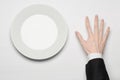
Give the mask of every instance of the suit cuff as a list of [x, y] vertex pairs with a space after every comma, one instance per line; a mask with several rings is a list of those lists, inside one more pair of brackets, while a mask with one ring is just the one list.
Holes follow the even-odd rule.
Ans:
[[91, 53], [89, 54], [88, 55], [88, 60], [96, 59], [97, 58], [102, 58], [102, 53]]

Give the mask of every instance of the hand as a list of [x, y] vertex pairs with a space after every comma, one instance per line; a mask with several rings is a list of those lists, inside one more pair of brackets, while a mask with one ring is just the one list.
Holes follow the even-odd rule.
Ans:
[[77, 37], [78, 37], [79, 40], [82, 46], [87, 53], [87, 54], [96, 53], [103, 53], [103, 52], [105, 45], [106, 42], [110, 31], [110, 27], [108, 27], [104, 35], [103, 35], [104, 21], [105, 20], [101, 20], [100, 26], [100, 30], [99, 27], [98, 21], [98, 17], [96, 14], [94, 22], [94, 32], [92, 32], [89, 21], [88, 17], [87, 16], [85, 22], [88, 34], [88, 39], [86, 40], [84, 40], [80, 33], [77, 31], [75, 32]]

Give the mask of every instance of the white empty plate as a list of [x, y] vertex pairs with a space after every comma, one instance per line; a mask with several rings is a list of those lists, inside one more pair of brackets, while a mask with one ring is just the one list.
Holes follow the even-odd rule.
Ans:
[[38, 60], [42, 60], [50, 58], [56, 55], [63, 47], [64, 46], [67, 39], [68, 34], [68, 30], [67, 25], [64, 20], [60, 13], [55, 9], [49, 6], [45, 5], [31, 5], [31, 6], [24, 8], [15, 18], [15, 19], [12, 24], [11, 33], [11, 39], [13, 43], [13, 44], [18, 51], [23, 55], [28, 58]]

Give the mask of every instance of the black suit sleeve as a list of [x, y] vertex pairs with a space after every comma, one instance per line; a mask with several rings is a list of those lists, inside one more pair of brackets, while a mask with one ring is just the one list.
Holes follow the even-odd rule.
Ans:
[[94, 59], [89, 61], [86, 65], [86, 72], [87, 80], [109, 80], [109, 77], [107, 72], [106, 69], [103, 59], [97, 58], [99, 59]]

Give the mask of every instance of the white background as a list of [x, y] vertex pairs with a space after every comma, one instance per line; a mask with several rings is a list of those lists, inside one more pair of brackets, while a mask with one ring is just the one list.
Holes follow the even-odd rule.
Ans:
[[[85, 16], [89, 16], [90, 19], [92, 23], [90, 24], [93, 24], [93, 19], [95, 14], [98, 14], [100, 19], [104, 18], [105, 20], [105, 29], [108, 25], [109, 26], [111, 27], [111, 31], [107, 44], [104, 54], [104, 58], [109, 75], [111, 79], [112, 80], [120, 80], [120, 34], [120, 1], [118, 0], [0, 0], [0, 80], [86, 80], [85, 71], [85, 65], [87, 62], [87, 58], [78, 41], [74, 33], [75, 30], [79, 30], [85, 38], [87, 38], [87, 34], [86, 29], [84, 25], [84, 22]], [[33, 4], [46, 4], [55, 8], [62, 14], [68, 25], [69, 29], [69, 35], [67, 43], [63, 50], [60, 53], [60, 54], [53, 58], [49, 60], [45, 61], [34, 61], [27, 59], [18, 53], [14, 48], [11, 43], [10, 39], [10, 35], [9, 35], [11, 24], [16, 15], [17, 14], [25, 7], [30, 5]]]

